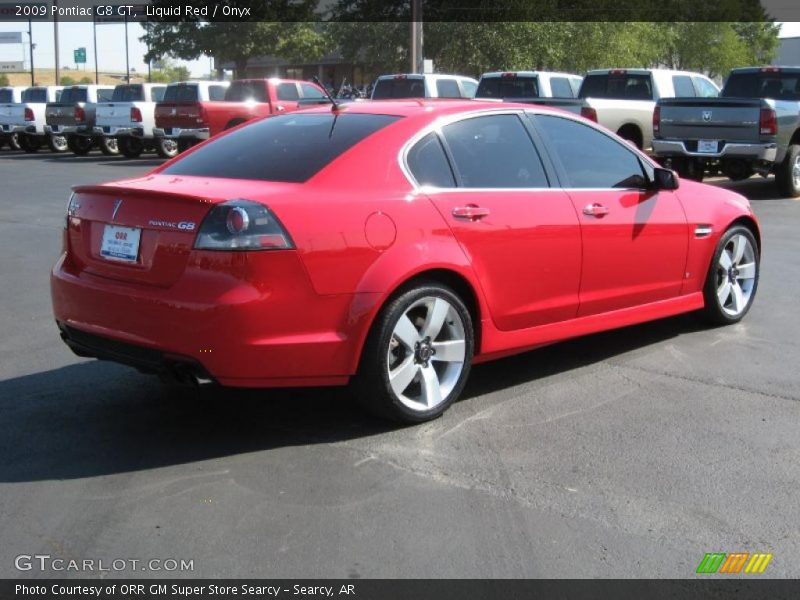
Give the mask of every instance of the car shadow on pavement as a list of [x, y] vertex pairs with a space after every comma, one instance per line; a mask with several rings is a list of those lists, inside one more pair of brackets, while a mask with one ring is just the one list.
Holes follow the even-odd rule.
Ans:
[[784, 198], [779, 191], [775, 182], [774, 177], [764, 178], [760, 176], [753, 176], [748, 179], [739, 181], [731, 181], [727, 179], [720, 179], [706, 182], [721, 188], [729, 190], [742, 195], [752, 201], [759, 201], [782, 200]]
[[[395, 431], [398, 427], [369, 417], [352, 401], [346, 388], [267, 390], [218, 390], [209, 394], [199, 394], [192, 389], [164, 386], [158, 379], [115, 364], [92, 360], [0, 382], [0, 483], [83, 478], [151, 469], [282, 447], [325, 444]], [[697, 320], [688, 315], [569, 341], [475, 367], [461, 399], [473, 398], [536, 379], [576, 369], [701, 328]]]

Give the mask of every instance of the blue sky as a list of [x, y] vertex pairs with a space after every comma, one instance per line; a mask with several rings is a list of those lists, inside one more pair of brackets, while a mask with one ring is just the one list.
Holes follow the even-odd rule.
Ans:
[[[124, 71], [125, 65], [124, 24], [105, 24], [97, 26], [99, 69], [103, 71]], [[59, 27], [59, 43], [61, 64], [74, 68], [73, 57], [73, 50], [79, 47], [87, 47], [87, 70], [93, 70], [94, 66], [92, 23], [60, 22]], [[33, 23], [33, 35], [35, 45], [34, 60], [37, 67], [50, 68], [54, 67], [54, 54], [53, 23]], [[145, 45], [137, 39], [143, 35], [141, 25], [132, 22], [129, 26], [129, 44], [131, 67], [139, 72], [146, 72], [147, 67], [142, 58], [146, 51]], [[0, 61], [22, 60], [22, 51], [18, 45], [0, 44]], [[196, 61], [177, 61], [188, 66], [194, 76], [209, 74], [209, 60], [204, 58]], [[800, 36], [800, 22], [788, 22], [782, 24], [781, 37]], [[27, 31], [27, 24], [15, 22], [0, 23], [0, 32], [15, 31]], [[27, 32], [22, 37], [27, 44]]]

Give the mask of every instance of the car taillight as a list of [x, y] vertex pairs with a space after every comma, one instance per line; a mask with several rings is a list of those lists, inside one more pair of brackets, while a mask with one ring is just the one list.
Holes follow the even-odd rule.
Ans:
[[34, 121], [35, 119], [34, 114], [32, 109], [26, 107], [24, 110], [24, 120], [27, 121]]
[[77, 122], [84, 122], [86, 117], [84, 108], [80, 107], [81, 106], [76, 106], [74, 110], [74, 117]]
[[130, 112], [130, 121], [135, 122], [141, 123], [143, 120], [142, 114], [140, 109], [136, 107], [131, 107]]
[[279, 220], [269, 208], [257, 202], [241, 199], [233, 199], [214, 206], [202, 222], [193, 248], [200, 250], [246, 251], [291, 249], [295, 248], [293, 241]]
[[581, 107], [581, 116], [585, 118], [593, 121], [598, 123], [597, 110], [591, 107]]
[[775, 111], [769, 108], [762, 108], [760, 112], [760, 119], [759, 126], [761, 135], [777, 135], [777, 119]]
[[652, 119], [653, 130], [655, 134], [659, 133], [660, 129], [660, 117], [661, 119], [660, 110], [660, 106], [655, 106]]

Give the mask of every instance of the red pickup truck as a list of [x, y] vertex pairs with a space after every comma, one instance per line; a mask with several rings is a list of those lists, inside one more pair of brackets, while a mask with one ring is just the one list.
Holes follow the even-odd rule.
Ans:
[[[154, 136], [177, 139], [181, 151], [220, 132], [255, 118], [297, 110], [306, 106], [328, 102], [327, 96], [319, 86], [311, 82], [285, 79], [270, 78], [266, 79], [245, 79], [233, 81], [227, 89], [222, 100], [191, 95], [192, 90], [186, 88], [189, 82], [170, 84], [165, 93], [164, 100], [156, 105]], [[172, 87], [180, 88], [170, 93]]]

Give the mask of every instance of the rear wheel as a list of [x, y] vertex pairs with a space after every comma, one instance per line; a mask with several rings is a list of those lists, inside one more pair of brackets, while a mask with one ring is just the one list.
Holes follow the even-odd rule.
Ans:
[[47, 138], [47, 144], [49, 148], [52, 152], [59, 153], [65, 153], [68, 149], [67, 139], [65, 136], [57, 135], [48, 135]]
[[156, 151], [161, 158], [172, 158], [178, 154], [178, 143], [174, 139], [166, 138], [158, 138], [156, 141]]
[[474, 336], [471, 316], [461, 299], [450, 289], [437, 283], [427, 283], [418, 286], [398, 296], [382, 309], [368, 337], [354, 385], [356, 396], [364, 407], [378, 416], [408, 423], [424, 422], [440, 416], [461, 393], [469, 373], [474, 345]]
[[189, 149], [194, 145], [192, 141], [190, 140], [178, 140], [177, 143], [178, 153], [182, 153]]
[[22, 150], [27, 153], [36, 153], [41, 147], [42, 143], [42, 139], [38, 136], [31, 135], [25, 134], [21, 134], [18, 139]]
[[68, 148], [75, 154], [81, 156], [87, 155], [91, 150], [93, 146], [93, 140], [90, 136], [70, 135], [67, 139]]
[[98, 139], [98, 145], [102, 153], [107, 156], [114, 156], [119, 154], [120, 152], [117, 139], [112, 137], [105, 137]]
[[130, 136], [125, 136], [117, 139], [117, 144], [120, 152], [127, 158], [138, 158], [144, 150], [144, 143], [141, 139]]
[[704, 297], [705, 303], [704, 314], [709, 321], [716, 324], [731, 324], [740, 321], [749, 310], [756, 293], [760, 271], [758, 247], [752, 232], [747, 228], [738, 224], [725, 232], [719, 242], [711, 263], [704, 288]]
[[793, 144], [788, 147], [786, 155], [776, 173], [776, 182], [781, 193], [785, 196], [792, 197], [796, 197], [800, 196], [800, 145]]
[[9, 145], [10, 149], [15, 150], [21, 150], [22, 148], [20, 142], [20, 134], [17, 133], [13, 133], [8, 136], [7, 142]]

